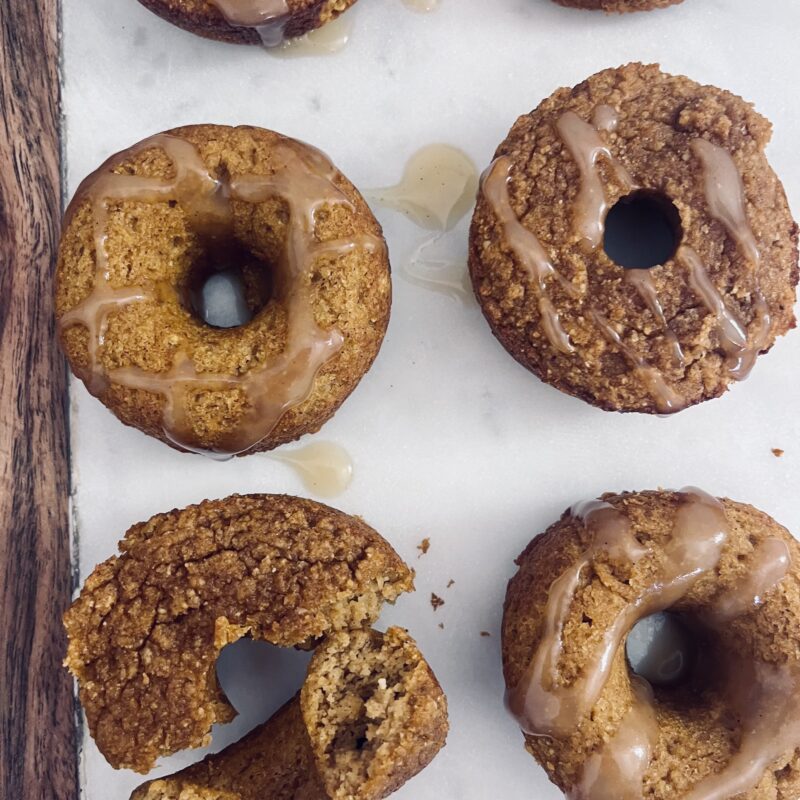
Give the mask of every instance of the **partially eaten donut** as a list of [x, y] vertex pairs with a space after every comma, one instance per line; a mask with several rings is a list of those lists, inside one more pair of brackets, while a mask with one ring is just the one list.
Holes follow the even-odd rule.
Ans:
[[112, 767], [147, 772], [159, 757], [208, 744], [213, 723], [230, 721], [235, 713], [217, 683], [215, 665], [219, 652], [244, 635], [285, 647], [312, 647], [330, 633], [369, 627], [379, 615], [382, 604], [413, 588], [412, 573], [388, 543], [363, 521], [307, 499], [273, 495], [249, 495], [213, 501], [159, 515], [130, 529], [121, 543], [122, 553], [97, 567], [64, 617], [69, 640], [66, 665], [79, 681], [81, 699], [91, 735]]
[[134, 792], [130, 800], [292, 800], [379, 800], [389, 795], [428, 764], [444, 744], [447, 731], [446, 699], [438, 682], [408, 633], [393, 627], [384, 634], [367, 630], [335, 633], [314, 653], [302, 691], [264, 724], [231, 747], [169, 777], [147, 783]]

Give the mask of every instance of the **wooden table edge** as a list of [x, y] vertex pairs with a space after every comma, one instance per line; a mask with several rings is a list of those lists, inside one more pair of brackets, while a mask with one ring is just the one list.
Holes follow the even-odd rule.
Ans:
[[61, 665], [66, 645], [60, 616], [70, 602], [73, 581], [71, 564], [68, 387], [66, 366], [56, 341], [53, 302], [53, 279], [62, 201], [60, 54], [60, 0], [5, 0], [0, 9], [0, 284], [0, 578], [0, 797], [24, 800], [77, 800], [79, 795], [76, 708], [72, 680]]

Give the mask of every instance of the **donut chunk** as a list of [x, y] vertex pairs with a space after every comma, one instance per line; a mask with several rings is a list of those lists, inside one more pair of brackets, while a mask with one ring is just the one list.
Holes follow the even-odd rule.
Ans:
[[147, 772], [159, 756], [207, 744], [212, 723], [230, 721], [235, 714], [216, 682], [215, 663], [222, 648], [244, 636], [288, 647], [308, 647], [327, 633], [372, 624], [383, 603], [412, 588], [412, 574], [388, 543], [362, 521], [310, 500], [274, 495], [249, 495], [213, 501], [159, 515], [130, 529], [120, 545], [121, 554], [96, 567], [64, 619], [69, 641], [66, 665], [79, 682], [80, 696], [91, 734], [111, 766]]
[[[550, 385], [607, 410], [670, 413], [723, 394], [732, 382], [747, 377], [757, 357], [795, 325], [793, 310], [797, 280], [797, 231], [782, 187], [763, 154], [771, 133], [770, 124], [743, 100], [727, 92], [661, 73], [657, 66], [634, 64], [598, 73], [572, 89], [560, 89], [529, 114], [518, 119], [483, 178], [470, 236], [470, 269], [475, 293], [494, 334], [515, 359]], [[655, 267], [638, 260], [626, 269], [607, 255], [606, 220], [610, 209], [647, 208], [661, 218], [675, 244]]]
[[[260, 128], [204, 125], [177, 129], [151, 138], [112, 158], [81, 185], [67, 212], [57, 265], [56, 305], [61, 341], [74, 372], [120, 420], [179, 449], [229, 455], [270, 449], [319, 428], [351, 393], [378, 353], [388, 322], [391, 298], [389, 266], [382, 230], [358, 192], [319, 150]], [[217, 269], [239, 270], [254, 318], [236, 328], [213, 328], [195, 311], [197, 291]]]
[[300, 796], [306, 800], [379, 800], [389, 795], [426, 766], [444, 745], [448, 729], [446, 700], [438, 682], [411, 638], [402, 629], [392, 628], [384, 634], [367, 630], [335, 633], [316, 650], [301, 692], [265, 723], [236, 744], [175, 775], [145, 784], [133, 793], [130, 800], [183, 800], [206, 797], [236, 800], [292, 800]]
[[[544, 533], [533, 540], [518, 559], [519, 571], [509, 583], [504, 610], [502, 650], [509, 705], [526, 731], [526, 747], [557, 785], [571, 797], [598, 800], [645, 797], [655, 800], [717, 798], [793, 800], [800, 792], [800, 546], [785, 529], [756, 508], [728, 500], [718, 501], [695, 489], [678, 492], [643, 492], [604, 496], [602, 500], [574, 507]], [[668, 609], [681, 617], [696, 639], [700, 656], [692, 674], [676, 686], [652, 687], [631, 674], [625, 655], [625, 637], [638, 619]]]
[[621, 13], [652, 10], [659, 8], [663, 8], [683, 2], [683, 0], [554, 0], [557, 4], [567, 7], [592, 10], [602, 10], [608, 12]]
[[243, 0], [139, 0], [144, 6], [178, 27], [207, 38], [238, 44], [263, 44], [267, 46], [275, 46], [285, 39], [301, 36], [335, 19], [357, 1], [355, 0]]

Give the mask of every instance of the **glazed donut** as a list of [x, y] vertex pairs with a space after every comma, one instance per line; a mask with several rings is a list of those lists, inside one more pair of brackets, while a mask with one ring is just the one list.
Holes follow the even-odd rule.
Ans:
[[[767, 515], [745, 504], [712, 498], [696, 488], [679, 492], [653, 491], [612, 495], [574, 507], [526, 548], [517, 561], [520, 569], [509, 583], [504, 610], [502, 647], [508, 706], [522, 725], [528, 749], [567, 796], [580, 800], [616, 800], [634, 798], [697, 800], [793, 800], [800, 795], [800, 561], [797, 541]], [[695, 641], [700, 655], [689, 674], [678, 685], [652, 686], [633, 674], [626, 661], [624, 642], [633, 625], [645, 616], [668, 609], [680, 617]]]
[[[228, 455], [267, 450], [319, 429], [353, 390], [378, 353], [388, 322], [392, 290], [382, 230], [360, 195], [323, 154], [309, 146], [258, 127], [190, 126], [154, 136], [111, 158], [82, 184], [67, 210], [57, 266], [56, 308], [62, 344], [75, 374], [121, 420], [181, 450]], [[193, 309], [193, 297], [206, 278], [225, 267], [236, 267], [242, 274], [253, 319], [238, 328], [211, 327]]]
[[95, 568], [64, 619], [69, 642], [65, 664], [78, 681], [80, 697], [91, 735], [112, 767], [148, 772], [158, 757], [209, 743], [212, 723], [230, 721], [235, 714], [216, 682], [215, 663], [223, 647], [245, 636], [286, 647], [307, 647], [328, 633], [371, 625], [385, 600], [392, 603], [400, 594], [413, 588], [412, 573], [387, 542], [362, 521], [310, 500], [274, 495], [250, 495], [203, 503], [163, 514], [130, 528], [120, 545], [121, 553]]
[[567, 7], [591, 10], [601, 10], [614, 13], [622, 13], [651, 10], [659, 8], [663, 8], [683, 2], [683, 0], [554, 0], [557, 4]]
[[357, 0], [139, 0], [141, 4], [169, 22], [183, 29], [207, 38], [239, 44], [262, 44], [268, 47], [276, 46], [286, 39], [300, 36], [333, 20], [354, 4]]
[[[783, 188], [762, 152], [770, 137], [771, 125], [743, 100], [727, 92], [661, 73], [657, 66], [632, 64], [598, 73], [573, 89], [559, 89], [533, 112], [518, 119], [484, 176], [471, 228], [469, 265], [475, 293], [494, 334], [515, 359], [550, 385], [607, 410], [670, 413], [723, 394], [730, 384], [748, 375], [757, 357], [795, 325], [793, 310], [798, 274], [797, 227], [791, 216]], [[606, 224], [614, 213], [645, 213], [667, 228], [668, 248], [654, 265], [640, 260], [619, 264], [610, 258]]]
[[367, 630], [335, 633], [315, 651], [301, 692], [265, 723], [237, 743], [176, 774], [144, 785], [132, 793], [131, 800], [187, 800], [199, 797], [229, 800], [290, 800], [301, 797], [306, 800], [382, 800], [427, 766], [444, 744], [448, 729], [446, 701], [438, 682], [412, 639], [402, 629], [392, 628], [384, 634]]

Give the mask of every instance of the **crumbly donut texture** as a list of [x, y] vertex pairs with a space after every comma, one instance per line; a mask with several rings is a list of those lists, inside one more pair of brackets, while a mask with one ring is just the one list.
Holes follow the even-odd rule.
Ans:
[[607, 12], [620, 13], [651, 10], [659, 8], [663, 8], [683, 2], [683, 0], [554, 0], [557, 4], [568, 7], [591, 10], [602, 10]]
[[[764, 604], [729, 622], [716, 639], [721, 665], [729, 652], [776, 665], [797, 659], [800, 636], [800, 545], [782, 526], [754, 507], [723, 499], [730, 534], [716, 570], [700, 578], [686, 597], [670, 610], [692, 617], [702, 615], [714, 598], [735, 585], [744, 575], [756, 546], [774, 537], [786, 542], [793, 559], [789, 574], [766, 595]], [[634, 565], [617, 563], [607, 555], [595, 559], [593, 568], [585, 569], [563, 632], [563, 652], [557, 668], [568, 686], [597, 655], [600, 637], [622, 607], [655, 577], [682, 498], [679, 493], [648, 491], [605, 496], [601, 498], [628, 517], [637, 540], [655, 553]], [[651, 800], [679, 798], [705, 776], [722, 771], [737, 750], [741, 726], [732, 716], [718, 684], [714, 680], [700, 693], [685, 686], [655, 689], [655, 706], [660, 735], [645, 776], [642, 796]], [[506, 686], [515, 686], [523, 675], [544, 629], [543, 614], [552, 582], [585, 553], [591, 537], [583, 524], [567, 511], [558, 522], [532, 541], [516, 561], [520, 569], [510, 582], [506, 597], [502, 633], [502, 651]], [[574, 734], [565, 739], [526, 736], [526, 746], [554, 783], [567, 793], [576, 786], [587, 758], [614, 735], [632, 702], [630, 677], [623, 646], [616, 653], [609, 679], [590, 715], [585, 717]], [[800, 750], [769, 766], [755, 790], [737, 796], [737, 800], [793, 800], [800, 795]]]
[[[287, 348], [286, 310], [279, 296], [272, 296], [247, 325], [223, 330], [206, 325], [182, 301], [193, 274], [193, 267], [204, 258], [201, 245], [179, 204], [128, 200], [109, 203], [106, 246], [110, 283], [116, 289], [141, 286], [167, 287], [154, 301], [129, 303], [112, 310], [98, 360], [105, 373], [130, 366], [156, 376], [170, 371], [178, 353], [187, 353], [198, 373], [242, 376], [275, 358]], [[386, 248], [357, 247], [341, 255], [317, 256], [306, 277], [314, 321], [323, 330], [337, 329], [344, 337], [343, 347], [318, 371], [308, 398], [285, 411], [271, 433], [247, 452], [265, 451], [319, 429], [351, 393], [377, 356], [388, 322], [392, 295]], [[275, 163], [274, 149], [294, 141], [260, 128], [198, 125], [167, 132], [193, 144], [210, 173], [232, 177], [255, 174], [269, 175]], [[59, 319], [90, 296], [95, 284], [96, 262], [91, 203], [87, 199], [75, 210], [62, 236], [57, 265], [56, 308]], [[261, 203], [232, 202], [235, 244], [254, 255], [245, 274], [257, 282], [255, 273], [280, 260], [291, 225], [283, 201], [273, 198]], [[217, 443], [236, 433], [252, 406], [240, 389], [210, 386], [191, 391], [185, 399], [190, 449], [213, 450]], [[340, 172], [332, 181], [351, 205], [337, 204], [317, 211], [315, 237], [319, 243], [363, 235], [382, 241], [382, 230], [360, 194]], [[176, 442], [165, 432], [165, 397], [159, 393], [125, 386], [110, 380], [98, 397], [121, 421], [176, 447]], [[114, 173], [166, 178], [174, 176], [174, 164], [160, 148], [150, 148], [124, 159], [114, 167]], [[91, 369], [88, 330], [74, 323], [61, 332], [62, 345], [75, 372], [82, 376]]]
[[438, 682], [407, 632], [394, 627], [384, 635], [368, 631], [335, 634], [326, 646], [316, 651], [301, 693], [301, 704], [308, 728], [315, 724], [312, 741], [318, 772], [322, 775], [328, 796], [336, 800], [378, 800], [391, 794], [429, 763], [444, 744], [448, 732], [446, 699]]
[[[737, 315], [753, 342], [757, 329], [754, 269], [724, 226], [710, 215], [702, 165], [692, 150], [692, 142], [702, 138], [729, 152], [743, 179], [747, 218], [760, 251], [758, 281], [773, 322], [761, 353], [795, 325], [793, 310], [798, 275], [797, 227], [792, 218], [782, 185], [766, 161], [764, 150], [771, 136], [771, 124], [738, 96], [682, 77], [663, 74], [656, 65], [631, 64], [599, 72], [574, 88], [561, 88], [532, 112], [519, 118], [495, 155], [510, 158], [509, 196], [512, 210], [524, 228], [538, 238], [556, 271], [571, 283], [576, 295], [571, 296], [558, 281], [546, 278], [546, 290], [575, 352], [559, 352], [547, 337], [540, 305], [541, 292], [513, 253], [492, 206], [481, 193], [471, 227], [469, 264], [475, 293], [494, 334], [516, 360], [552, 386], [608, 410], [656, 413], [663, 411], [623, 350], [599, 331], [591, 310], [601, 311], [626, 346], [682, 396], [682, 408], [723, 394], [732, 382], [715, 317], [690, 288], [686, 266], [676, 257], [647, 271], [670, 330], [683, 349], [684, 364], [676, 364], [664, 325], [601, 246], [589, 251], [575, 230], [575, 207], [582, 184], [580, 171], [555, 126], [567, 111], [590, 123], [598, 106], [610, 106], [619, 117], [615, 131], [598, 130], [599, 138], [639, 188], [670, 198], [680, 214], [683, 244], [695, 249], [728, 309]], [[602, 153], [597, 161], [609, 209], [630, 192]]]
[[172, 776], [147, 783], [135, 791], [130, 800], [198, 800], [203, 797], [224, 800], [295, 800], [382, 800], [427, 766], [444, 744], [448, 729], [446, 700], [438, 682], [411, 638], [401, 629], [391, 628], [384, 634], [367, 630], [335, 633], [315, 650], [302, 691], [266, 723], [236, 744]]
[[[138, 0], [144, 6], [172, 24], [203, 37], [236, 44], [261, 44], [262, 40], [256, 28], [231, 25], [216, 6], [208, 0]], [[309, 32], [335, 19], [357, 1], [355, 0], [287, 0], [289, 15], [284, 32], [285, 38], [294, 38]]]
[[222, 648], [244, 636], [283, 646], [309, 646], [329, 632], [372, 624], [384, 601], [393, 602], [398, 595], [413, 588], [412, 573], [381, 536], [360, 520], [309, 500], [277, 495], [250, 495], [203, 503], [156, 516], [131, 528], [120, 544], [121, 554], [96, 567], [64, 619], [69, 641], [66, 665], [77, 679], [90, 733], [111, 766], [146, 772], [159, 756], [209, 743], [212, 723], [230, 721], [235, 714], [216, 682], [215, 663]]

